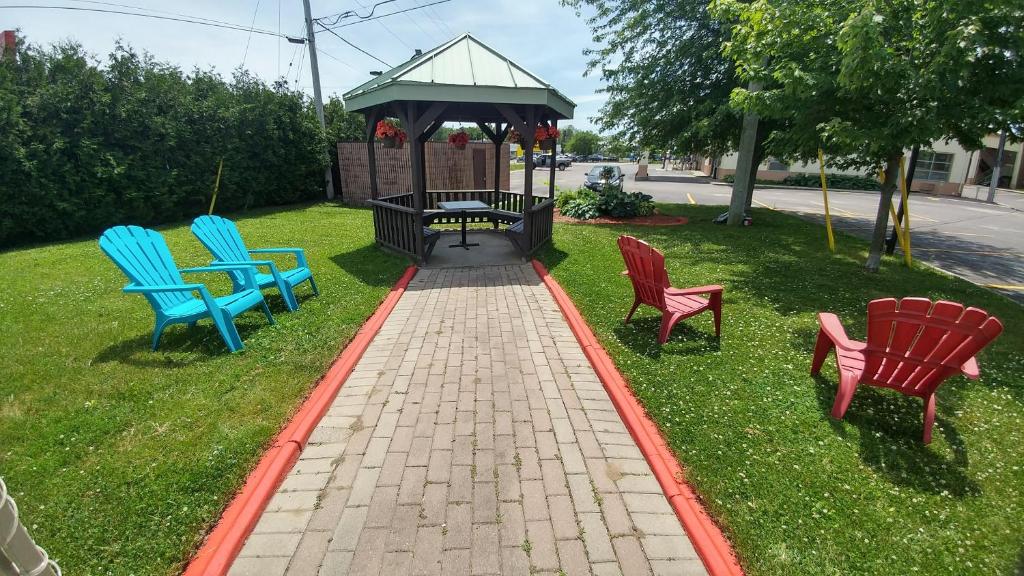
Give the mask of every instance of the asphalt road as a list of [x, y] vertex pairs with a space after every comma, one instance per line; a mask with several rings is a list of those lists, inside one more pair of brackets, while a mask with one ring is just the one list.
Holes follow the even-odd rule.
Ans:
[[[970, 199], [914, 194], [910, 206], [912, 249], [914, 258], [997, 291], [1024, 304], [1024, 194], [1000, 193], [996, 205]], [[627, 191], [640, 191], [651, 195], [659, 202], [685, 204], [728, 205], [732, 186], [711, 183], [635, 182], [636, 164], [622, 163], [621, 167], [627, 178], [625, 187]], [[870, 236], [877, 207], [877, 193], [829, 191], [833, 225], [837, 229], [865, 238]], [[792, 213], [824, 224], [821, 190], [756, 188], [754, 198], [754, 206]], [[579, 163], [562, 172], [556, 171], [556, 184], [563, 188], [577, 188], [594, 164]], [[547, 194], [548, 169], [537, 169], [534, 173], [534, 191], [542, 196]], [[523, 171], [511, 172], [512, 190], [523, 189]]]

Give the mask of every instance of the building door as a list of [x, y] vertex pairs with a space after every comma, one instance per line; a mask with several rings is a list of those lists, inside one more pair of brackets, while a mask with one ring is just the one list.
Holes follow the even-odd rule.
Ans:
[[481, 148], [473, 148], [473, 189], [478, 190], [485, 190], [489, 189], [486, 176], [486, 150]]

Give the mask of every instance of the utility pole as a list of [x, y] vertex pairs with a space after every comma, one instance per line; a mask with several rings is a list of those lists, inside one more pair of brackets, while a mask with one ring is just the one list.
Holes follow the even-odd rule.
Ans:
[[994, 203], [996, 190], [1001, 174], [1001, 170], [1003, 162], [1003, 158], [1007, 136], [1007, 132], [1004, 128], [1000, 133], [1000, 137], [996, 156], [995, 165], [991, 173], [991, 180], [988, 195], [987, 202]]
[[[322, 130], [326, 135], [326, 126], [320, 80], [314, 29], [314, 23], [311, 14], [310, 0], [303, 0], [305, 20], [307, 32], [307, 41], [313, 85], [316, 110]], [[328, 199], [333, 199], [335, 195], [332, 170], [330, 164], [325, 171], [326, 194]]]

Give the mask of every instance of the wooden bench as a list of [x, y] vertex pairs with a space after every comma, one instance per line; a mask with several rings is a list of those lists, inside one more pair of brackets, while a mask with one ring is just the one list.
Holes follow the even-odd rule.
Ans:
[[508, 211], [499, 209], [492, 209], [489, 213], [489, 217], [495, 229], [497, 229], [499, 223], [504, 224], [514, 225], [522, 221], [523, 216], [521, 213]]
[[506, 234], [512, 242], [524, 255], [527, 251], [524, 247], [528, 245], [524, 228], [524, 221], [521, 219], [514, 223], [506, 230]]
[[[521, 213], [497, 209], [492, 209], [488, 211], [473, 211], [467, 214], [470, 222], [477, 218], [484, 218], [490, 221], [495, 229], [501, 224], [507, 224], [511, 225], [521, 221], [523, 217]], [[423, 222], [425, 226], [432, 225], [437, 220], [445, 217], [453, 219], [457, 219], [459, 214], [447, 212], [443, 210], [425, 210], [423, 216]]]
[[441, 232], [424, 226], [423, 231], [423, 237], [425, 254], [424, 255], [424, 261], [428, 260], [437, 242], [441, 236]]

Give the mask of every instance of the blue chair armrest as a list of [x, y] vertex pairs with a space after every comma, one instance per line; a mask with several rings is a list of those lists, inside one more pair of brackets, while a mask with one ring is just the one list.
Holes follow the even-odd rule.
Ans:
[[248, 289], [258, 289], [255, 277], [255, 266], [251, 263], [240, 264], [228, 264], [213, 266], [187, 268], [178, 270], [182, 273], [225, 273], [233, 271], [237, 271], [242, 272], [245, 280], [244, 287]]
[[301, 248], [265, 248], [263, 249], [252, 249], [248, 250], [248, 253], [253, 254], [287, 253], [291, 253], [295, 255], [299, 267], [308, 267], [308, 265], [304, 250]]
[[123, 288], [123, 292], [128, 293], [166, 292], [190, 292], [203, 289], [205, 286], [201, 284], [159, 285], [140, 286], [135, 284], [129, 284]]
[[273, 270], [276, 266], [274, 262], [270, 260], [249, 260], [247, 261], [214, 261], [210, 263], [208, 267], [219, 267], [227, 269], [234, 269], [234, 267], [243, 266], [249, 266], [256, 267], [265, 266], [270, 268]]

